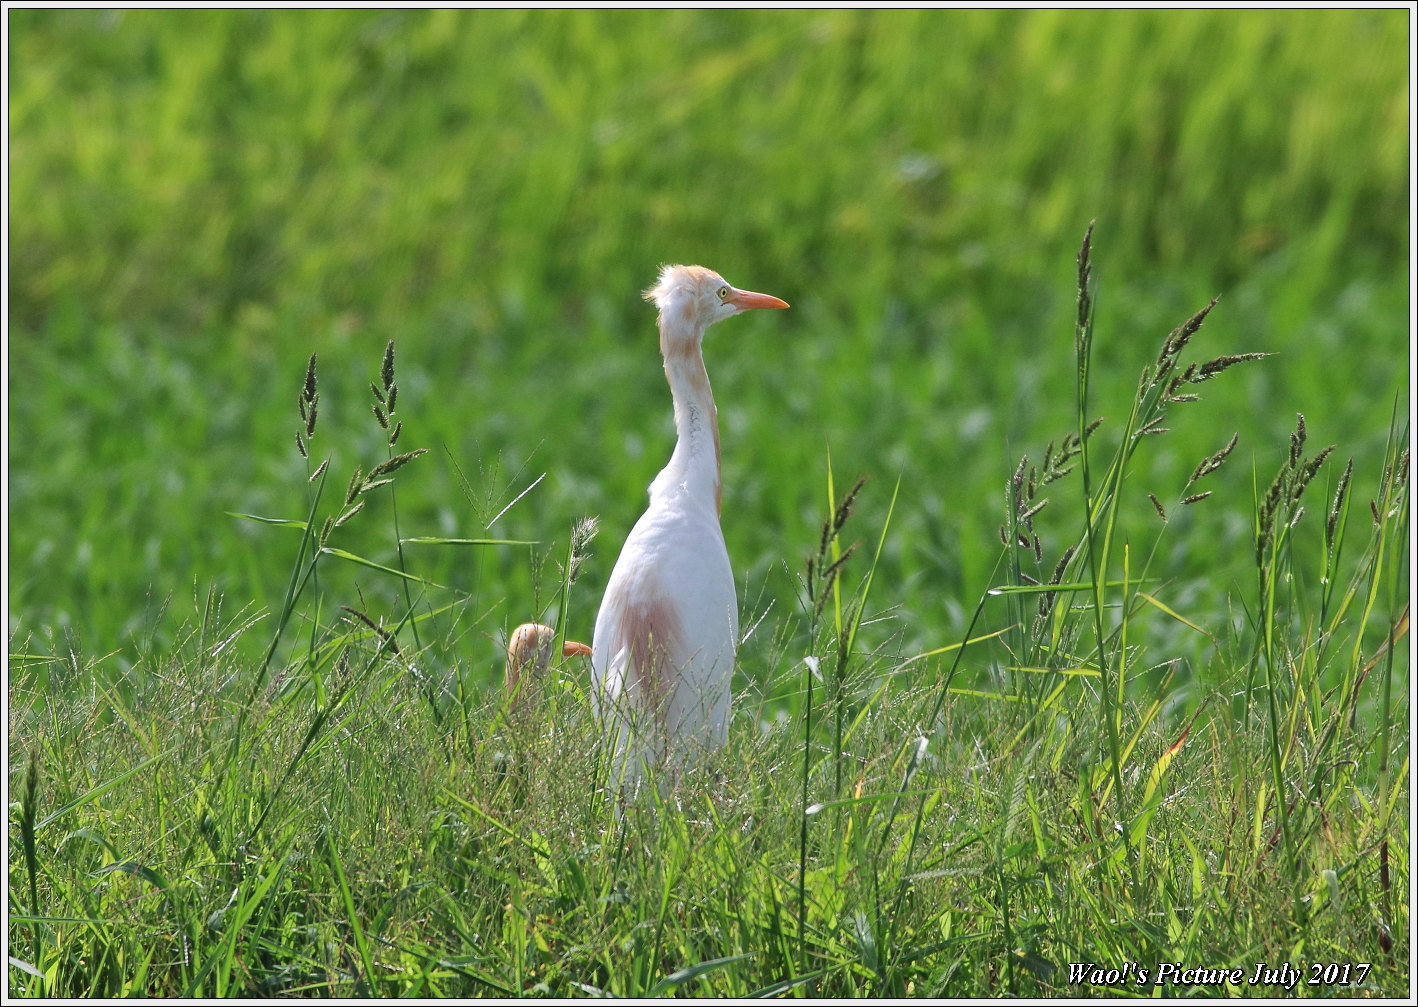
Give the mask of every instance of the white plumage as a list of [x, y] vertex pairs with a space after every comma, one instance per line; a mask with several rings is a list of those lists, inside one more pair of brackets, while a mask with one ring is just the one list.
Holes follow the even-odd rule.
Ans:
[[593, 697], [598, 715], [614, 737], [619, 783], [632, 785], [652, 766], [666, 764], [673, 770], [725, 744], [738, 628], [735, 585], [719, 521], [721, 495], [717, 415], [701, 349], [704, 331], [715, 322], [753, 308], [788, 308], [777, 297], [736, 289], [711, 270], [698, 266], [666, 266], [645, 297], [659, 308], [660, 347], [673, 400], [677, 442], [671, 459], [649, 487], [649, 506], [630, 533], [613, 570], [596, 622], [592, 658]]

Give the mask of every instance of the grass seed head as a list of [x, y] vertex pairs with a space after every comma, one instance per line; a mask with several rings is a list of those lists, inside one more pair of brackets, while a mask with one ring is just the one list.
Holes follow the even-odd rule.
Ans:
[[[1056, 585], [1062, 582], [1068, 566], [1076, 551], [1077, 546], [1068, 546], [1060, 557], [1048, 581], [1048, 585]], [[1048, 592], [1040, 595], [1035, 626], [1037, 632], [1042, 626], [1043, 621], [1047, 618], [1054, 605], [1057, 598], [1057, 592]]]
[[1165, 414], [1159, 414], [1137, 429], [1134, 436], [1138, 438], [1145, 436], [1160, 434], [1170, 432], [1170, 428], [1164, 427], [1160, 425], [1166, 420]]
[[1033, 518], [1049, 504], [1049, 498], [1044, 498], [1031, 506], [1020, 514], [1018, 520], [1020, 524], [1027, 525], [1031, 523]]
[[356, 465], [351, 473], [351, 477], [344, 500], [345, 506], [353, 503], [360, 493], [360, 487], [363, 480], [362, 474], [358, 465]]
[[1272, 354], [1261, 352], [1249, 352], [1238, 354], [1222, 355], [1202, 364], [1188, 380], [1192, 383], [1201, 383], [1239, 363], [1264, 358]]
[[[397, 656], [401, 655], [394, 636], [365, 612], [350, 606], [342, 605], [341, 609], [348, 613], [371, 630], [392, 653]], [[341, 654], [343, 667], [336, 670], [347, 673], [349, 669], [346, 653]], [[361, 593], [361, 602], [363, 597]]]
[[844, 527], [852, 512], [857, 496], [864, 487], [866, 481], [866, 477], [860, 477], [844, 497], [834, 514], [832, 531], [835, 536]]
[[401, 468], [409, 462], [427, 453], [428, 448], [419, 448], [396, 455], [377, 465], [370, 470], [368, 478], [372, 479], [390, 474]]
[[577, 520], [572, 524], [567, 576], [567, 584], [575, 584], [585, 560], [590, 557], [589, 547], [599, 529], [598, 517], [588, 516]]
[[1158, 359], [1159, 369], [1165, 360], [1177, 358], [1185, 348], [1194, 334], [1199, 330], [1208, 315], [1218, 302], [1219, 298], [1213, 298], [1208, 304], [1171, 332], [1167, 338]]
[[823, 577], [829, 585], [838, 575], [848, 560], [855, 552], [860, 543], [853, 543], [844, 549], [841, 556], [823, 571]]
[[[304, 428], [306, 438], [312, 438], [315, 432], [318, 414], [317, 408], [319, 399], [316, 376], [316, 355], [311, 353], [301, 393], [298, 397], [298, 409]], [[304, 441], [297, 432], [297, 447], [302, 457], [309, 458]]]
[[1279, 470], [1269, 486], [1258, 515], [1256, 539], [1256, 561], [1258, 565], [1263, 564], [1265, 551], [1271, 540], [1280, 503], [1285, 497], [1292, 473], [1288, 465]]
[[1183, 386], [1194, 381], [1198, 366], [1194, 363], [1190, 363], [1185, 370], [1171, 378], [1167, 386], [1164, 398], [1170, 399], [1178, 395]]
[[1298, 501], [1309, 484], [1320, 468], [1335, 449], [1335, 445], [1330, 445], [1322, 450], [1321, 452], [1301, 466], [1291, 486], [1291, 499]]
[[1091, 253], [1091, 240], [1095, 222], [1090, 222], [1077, 255], [1078, 325], [1080, 331], [1086, 330], [1091, 314], [1092, 302], [1090, 288], [1092, 276]]
[[1053, 470], [1042, 480], [1046, 484], [1065, 477], [1073, 471], [1074, 467], [1071, 465]]
[[1342, 512], [1349, 487], [1353, 469], [1354, 459], [1350, 457], [1338, 483], [1326, 521], [1326, 540], [1328, 547], [1332, 551], [1337, 525]]
[[395, 363], [395, 342], [391, 338], [387, 343], [383, 359], [381, 375], [385, 390], [392, 388], [394, 383]]
[[1234, 433], [1228, 444], [1217, 452], [1202, 460], [1198, 465], [1187, 482], [1189, 486], [1208, 475], [1218, 470], [1235, 448], [1238, 442], [1238, 433]]
[[1273, 516], [1281, 500], [1285, 495], [1289, 481], [1288, 477], [1289, 473], [1288, 468], [1282, 468], [1273, 480], [1268, 490], [1261, 509], [1262, 524], [1268, 523], [1268, 519]]
[[1167, 515], [1163, 506], [1155, 495], [1149, 492], [1148, 496], [1160, 518], [1163, 522], [1167, 522]]
[[1292, 433], [1290, 441], [1290, 451], [1288, 464], [1290, 468], [1294, 468], [1299, 462], [1307, 434], [1303, 413], [1296, 413], [1297, 421], [1296, 430]]
[[335, 522], [334, 527], [341, 527], [362, 510], [365, 504], [365, 500], [358, 500], [341, 514]]

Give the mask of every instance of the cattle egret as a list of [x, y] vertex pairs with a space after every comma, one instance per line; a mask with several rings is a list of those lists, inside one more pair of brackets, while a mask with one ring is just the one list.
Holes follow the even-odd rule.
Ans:
[[[506, 695], [519, 707], [525, 704], [529, 696], [538, 686], [550, 666], [556, 633], [550, 626], [534, 623], [526, 623], [518, 626], [509, 637], [505, 678]], [[592, 649], [579, 642], [565, 641], [562, 648], [562, 657], [589, 656]]]
[[633, 528], [614, 567], [596, 621], [592, 659], [593, 701], [603, 724], [614, 734], [617, 775], [622, 786], [636, 783], [649, 767], [666, 763], [672, 770], [725, 744], [738, 625], [735, 585], [720, 525], [720, 448], [716, 410], [702, 354], [702, 339], [708, 326], [749, 309], [789, 307], [777, 297], [735, 288], [713, 271], [700, 266], [671, 265], [662, 268], [657, 284], [643, 295], [658, 308], [659, 343], [672, 396], [677, 442], [669, 462], [649, 486], [649, 506]]

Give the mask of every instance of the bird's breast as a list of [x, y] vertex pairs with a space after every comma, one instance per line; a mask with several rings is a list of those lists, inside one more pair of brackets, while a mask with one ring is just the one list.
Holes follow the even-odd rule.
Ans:
[[597, 621], [596, 661], [611, 661], [620, 647], [629, 643], [632, 629], [647, 618], [642, 613], [654, 611], [656, 621], [674, 629], [672, 644], [679, 657], [729, 652], [730, 656], [738, 634], [736, 591], [727, 551], [717, 519], [697, 506], [676, 507], [663, 501], [649, 509], [632, 529], [613, 570]]
[[726, 586], [729, 593], [733, 592], [733, 579], [725, 544], [716, 516], [686, 501], [686, 506], [657, 506], [647, 511], [637, 523], [627, 540], [612, 579], [623, 577], [632, 580], [653, 579], [670, 595], [690, 601], [702, 592], [717, 588], [720, 595]]

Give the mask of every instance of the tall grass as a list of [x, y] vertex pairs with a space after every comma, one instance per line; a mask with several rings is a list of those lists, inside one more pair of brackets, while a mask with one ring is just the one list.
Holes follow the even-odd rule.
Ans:
[[[1407, 393], [1407, 23], [1400, 11], [990, 12], [131, 12], [7, 10], [11, 76], [9, 603], [11, 995], [1088, 995], [1068, 966], [1301, 966], [1300, 994], [1401, 995], [1409, 990], [1409, 533]], [[562, 666], [517, 710], [495, 688], [505, 632], [533, 618], [584, 640], [613, 556], [673, 438], [650, 318], [635, 295], [664, 260], [701, 261], [795, 304], [771, 336], [752, 322], [707, 347], [724, 435], [725, 531], [740, 585], [744, 631], [730, 750], [661, 802], [617, 808], [580, 668]], [[1310, 964], [1352, 965], [1349, 986], [1305, 984]], [[1101, 249], [1069, 262], [1081, 222], [1097, 215]]]
[[[1165, 336], [1128, 399], [1113, 401], [1093, 386], [1092, 246], [1079, 253], [1074, 424], [1043, 464], [1006, 471], [1005, 540], [965, 631], [914, 656], [863, 632], [891, 618], [881, 568], [895, 523], [862, 528], [861, 501], [882, 490], [859, 482], [840, 496], [829, 470], [822, 533], [803, 543], [802, 608], [743, 676], [729, 750], [671, 793], [622, 808], [606, 786], [605, 746], [589, 710], [586, 679], [569, 668], [545, 683], [529, 716], [511, 717], [468, 659], [444, 667], [428, 691], [429, 663], [448, 646], [414, 642], [413, 623], [462, 602], [457, 591], [422, 581], [412, 599], [395, 592], [387, 611], [339, 612], [336, 582], [307, 575], [319, 558], [366, 565], [334, 542], [394, 466], [355, 471], [329, 522], [314, 489], [307, 519], [284, 531], [293, 587], [274, 627], [213, 600], [170, 653], [121, 675], [58, 659], [13, 678], [14, 744], [27, 760], [16, 817], [20, 856], [11, 861], [12, 995], [61, 997], [144, 995], [603, 995], [1032, 996], [1110, 992], [1071, 976], [1070, 964], [1150, 970], [1128, 993], [1185, 994], [1194, 988], [1158, 978], [1161, 967], [1299, 968], [1298, 994], [1402, 996], [1409, 988], [1407, 817], [1408, 429], [1396, 422], [1381, 467], [1351, 466], [1315, 499], [1331, 450], [1311, 453], [1302, 421], [1289, 442], [1256, 447], [1279, 471], [1251, 495], [1196, 492], [1196, 482], [1236, 463], [1232, 443], [1201, 457], [1170, 508], [1140, 461], [1191, 414], [1211, 408], [1248, 354], [1196, 353], [1208, 307]], [[1177, 543], [1210, 534], [1179, 515], [1206, 510], [1243, 518], [1254, 532], [1255, 581], [1233, 586], [1228, 607], [1198, 603], [1173, 576]], [[237, 636], [307, 627], [279, 645], [269, 676], [232, 645]], [[303, 453], [312, 450], [313, 410], [334, 394], [310, 364], [303, 392]], [[794, 716], [771, 720], [760, 705], [778, 687], [801, 689]], [[1210, 992], [1273, 994], [1243, 981]], [[570, 591], [577, 560], [570, 556], [558, 592]], [[1178, 647], [1179, 632], [1206, 641], [1200, 650]], [[304, 480], [318, 488], [329, 475], [323, 462]], [[405, 584], [409, 574], [387, 566], [378, 575]]]

